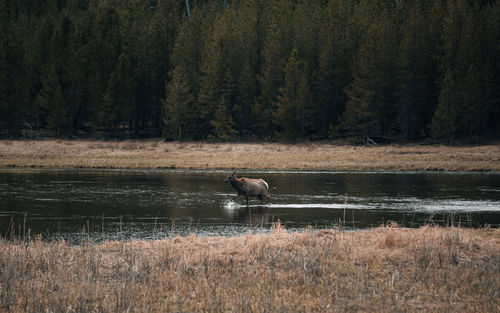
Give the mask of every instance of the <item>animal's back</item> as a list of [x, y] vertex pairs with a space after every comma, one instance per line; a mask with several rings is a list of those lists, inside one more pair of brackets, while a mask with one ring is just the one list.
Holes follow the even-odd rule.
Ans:
[[250, 196], [256, 196], [262, 194], [266, 196], [267, 198], [269, 195], [268, 188], [268, 184], [262, 179], [261, 179], [244, 178], [243, 184], [243, 188], [246, 194]]

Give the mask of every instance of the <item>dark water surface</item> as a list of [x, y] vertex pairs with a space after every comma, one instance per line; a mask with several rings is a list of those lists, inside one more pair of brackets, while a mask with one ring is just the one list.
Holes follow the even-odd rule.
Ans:
[[391, 221], [411, 228], [427, 223], [444, 224], [460, 224], [467, 227], [500, 226], [500, 174], [433, 173], [341, 172], [259, 172], [241, 173], [246, 176], [264, 178], [270, 186], [271, 204], [261, 205], [257, 199], [251, 199], [250, 206], [246, 208], [244, 197], [240, 198], [239, 205], [234, 202], [235, 191], [224, 182], [226, 172], [172, 171], [102, 171], [46, 170], [39, 171], [3, 170], [0, 174], [0, 232], [2, 236], [13, 235], [23, 237], [40, 233], [46, 238], [63, 237], [71, 241], [114, 239], [130, 240], [138, 238], [147, 239], [193, 233], [200, 235], [236, 235], [251, 232], [269, 231], [273, 222], [279, 219], [289, 229], [301, 229], [308, 226], [320, 228], [341, 224], [347, 228], [359, 229], [376, 226]]

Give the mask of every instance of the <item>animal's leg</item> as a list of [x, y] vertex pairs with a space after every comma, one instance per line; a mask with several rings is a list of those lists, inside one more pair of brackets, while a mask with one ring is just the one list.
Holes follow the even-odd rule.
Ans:
[[261, 195], [259, 195], [257, 196], [261, 203], [262, 206], [264, 204], [263, 200], [263, 196]]
[[248, 195], [245, 195], [246, 199], [246, 205], [248, 206], [249, 205], [248, 200]]
[[238, 203], [239, 198], [240, 194], [238, 193], [236, 196], [235, 202]]
[[265, 189], [262, 195], [263, 197], [267, 198], [268, 204], [270, 204], [270, 195], [268, 191], [266, 190]]

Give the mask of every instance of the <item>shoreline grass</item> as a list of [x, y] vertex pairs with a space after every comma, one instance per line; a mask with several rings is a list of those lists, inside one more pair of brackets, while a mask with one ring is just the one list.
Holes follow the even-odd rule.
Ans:
[[0, 241], [0, 311], [9, 312], [214, 312], [340, 312], [346, 311], [371, 312], [498, 312], [500, 308], [500, 229], [471, 229], [427, 226], [416, 229], [400, 228], [396, 225], [352, 233], [334, 229], [311, 232], [289, 233], [278, 225], [270, 234], [258, 234], [227, 238], [186, 236], [153, 241], [109, 242], [97, 245], [70, 246], [63, 241], [52, 243], [35, 240], [30, 242]]
[[295, 144], [263, 143], [216, 143], [194, 142], [164, 142], [160, 140], [95, 141], [77, 140], [0, 140], [0, 168], [69, 168], [108, 169], [213, 169], [284, 170], [352, 170], [356, 171], [377, 170], [402, 171], [473, 171], [500, 172], [500, 145], [470, 146], [459, 147], [435, 145], [413, 145], [363, 146], [336, 145], [321, 143]]

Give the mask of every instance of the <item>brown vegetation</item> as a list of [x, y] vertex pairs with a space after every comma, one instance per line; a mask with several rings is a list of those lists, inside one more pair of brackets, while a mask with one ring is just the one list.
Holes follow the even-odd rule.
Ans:
[[498, 312], [500, 293], [500, 230], [480, 230], [456, 228], [424, 227], [418, 229], [380, 228], [352, 233], [332, 229], [315, 232], [288, 233], [279, 226], [270, 234], [247, 235], [229, 238], [188, 236], [156, 241], [110, 242], [94, 246], [69, 246], [65, 242], [47, 243], [42, 241], [22, 242], [0, 241], [0, 312], [241, 312], [395, 312], [407, 311], [432, 312]]
[[312, 170], [402, 170], [475, 171], [500, 171], [500, 145], [464, 147], [405, 145], [376, 146], [372, 147], [322, 144], [301, 144], [293, 145], [273, 143], [219, 143], [146, 141], [85, 141], [81, 140], [71, 141], [50, 140], [36, 141], [4, 141], [0, 142], [0, 168], [16, 167], [53, 168], [132, 168], [155, 169], [169, 168], [224, 169], [289, 169]]

